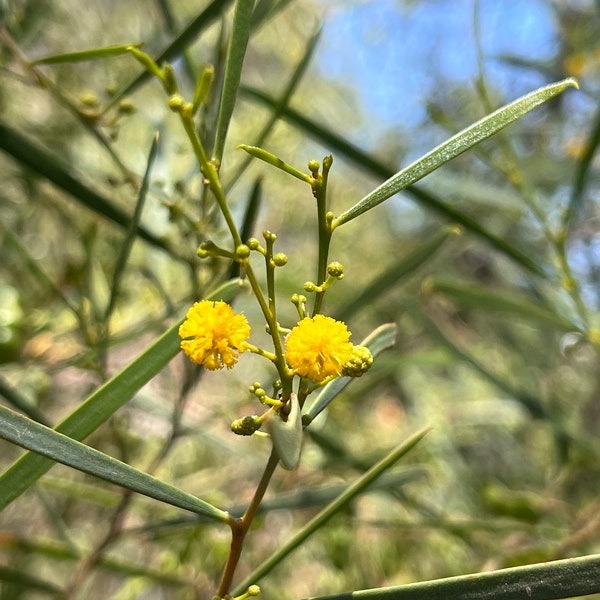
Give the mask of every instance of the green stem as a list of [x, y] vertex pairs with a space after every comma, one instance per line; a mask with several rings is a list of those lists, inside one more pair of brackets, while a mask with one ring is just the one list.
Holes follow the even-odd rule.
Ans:
[[[327, 277], [327, 267], [332, 230], [326, 218], [327, 210], [327, 190], [328, 174], [334, 158], [330, 155], [323, 159], [322, 175], [317, 179], [313, 185], [313, 192], [317, 201], [318, 235], [318, 244], [319, 250], [318, 259], [317, 286], [323, 285]], [[316, 292], [312, 316], [320, 312], [325, 292], [324, 290]]]
[[226, 200], [223, 189], [221, 185], [217, 169], [208, 159], [207, 155], [197, 133], [194, 121], [191, 113], [184, 110], [180, 112], [181, 121], [191, 143], [201, 171], [205, 178], [217, 202], [231, 234], [236, 248], [242, 244], [242, 240]]

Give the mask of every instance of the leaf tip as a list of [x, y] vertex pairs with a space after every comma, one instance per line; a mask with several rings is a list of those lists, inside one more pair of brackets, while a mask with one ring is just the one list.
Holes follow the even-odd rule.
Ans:
[[570, 77], [564, 80], [565, 86], [569, 86], [573, 87], [578, 90], [580, 89], [580, 86], [578, 81], [574, 77]]

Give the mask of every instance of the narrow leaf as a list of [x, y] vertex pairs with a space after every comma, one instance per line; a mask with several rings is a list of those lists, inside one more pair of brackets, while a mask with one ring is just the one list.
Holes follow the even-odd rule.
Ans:
[[[171, 327], [138, 357], [85, 400], [81, 405], [54, 429], [76, 440], [82, 440], [94, 431], [131, 398], [144, 385], [149, 381], [179, 352], [180, 344], [178, 333], [179, 322]], [[54, 462], [45, 457], [29, 453], [22, 456], [0, 475], [0, 511], [27, 489], [40, 477], [53, 466]], [[239, 289], [238, 280], [227, 283], [207, 297], [213, 300], [231, 300]]]
[[0, 405], [0, 437], [4, 439], [55, 461], [144, 495], [209, 518], [227, 523], [229, 518], [228, 513], [215, 507], [210, 504], [180, 490], [99, 451], [12, 411]]
[[309, 600], [446, 600], [450, 599], [471, 600], [513, 600], [518, 599], [553, 600], [588, 595], [600, 592], [600, 554], [585, 556], [499, 570], [391, 587], [357, 591], [314, 597]]
[[0, 376], [0, 396], [2, 396], [14, 407], [21, 412], [25, 414], [30, 418], [40, 423], [47, 424], [49, 423], [42, 412], [16, 389], [11, 385], [4, 378]]
[[[280, 97], [275, 102], [272, 108], [271, 115], [257, 136], [252, 146], [257, 147], [262, 147], [275, 126], [283, 111], [289, 103], [308, 66], [316, 48], [320, 35], [320, 29], [310, 38], [303, 56], [296, 67], [293, 74]], [[251, 162], [252, 156], [247, 156], [230, 180], [227, 182], [226, 191], [230, 189], [241, 176]], [[256, 13], [258, 6], [255, 10], [255, 19]]]
[[[353, 379], [352, 377], [338, 377], [324, 386], [310, 407], [305, 413], [302, 418], [304, 426], [307, 427], [319, 413], [323, 411], [330, 403]], [[375, 357], [385, 350], [390, 348], [396, 343], [397, 327], [395, 323], [389, 323], [380, 326], [361, 342], [361, 345], [367, 346]]]
[[572, 78], [568, 78], [563, 81], [551, 84], [528, 94], [508, 104], [473, 124], [449, 139], [392, 177], [334, 220], [332, 226], [336, 227], [350, 221], [421, 179], [425, 176], [457, 156], [484, 140], [492, 136], [526, 114], [570, 87], [578, 87], [577, 82]]
[[285, 559], [288, 555], [305, 542], [305, 540], [322, 527], [351, 501], [365, 491], [375, 480], [389, 469], [401, 458], [417, 445], [431, 429], [427, 427], [417, 432], [400, 444], [384, 458], [358, 479], [330, 504], [320, 512], [295, 535], [243, 581], [236, 588], [233, 593], [234, 597], [241, 594], [251, 585], [257, 583]]
[[139, 43], [136, 44], [117, 45], [100, 48], [49, 56], [32, 61], [32, 65], [41, 65], [67, 63], [71, 63], [104, 59], [123, 55], [128, 53], [127, 48], [132, 47], [140, 48], [143, 44]]
[[106, 311], [106, 317], [109, 318], [114, 308], [118, 296], [121, 280], [134, 242], [136, 238], [136, 232], [139, 226], [146, 197], [148, 191], [151, 171], [158, 149], [158, 133], [156, 133], [153, 139], [142, 184], [139, 191], [135, 209], [128, 226], [126, 235], [120, 250], [119, 255], [116, 261], [111, 288], [110, 299]]
[[294, 167], [290, 165], [271, 153], [263, 149], [256, 146], [251, 146], [244, 144], [239, 144], [236, 149], [242, 149], [252, 156], [272, 165], [306, 183], [313, 184], [313, 178], [309, 175], [300, 171]]
[[219, 107], [215, 137], [215, 141], [212, 156], [219, 164], [222, 158], [227, 132], [237, 97], [243, 63], [251, 29], [254, 0], [236, 0], [231, 35], [228, 48], [223, 85]]
[[[462, 226], [468, 231], [479, 237], [492, 247], [529, 271], [541, 276], [545, 276], [545, 269], [517, 248], [507, 242], [482, 226], [473, 218], [450, 205], [426, 190], [414, 186], [410, 186], [404, 191], [413, 197], [418, 204], [441, 215], [449, 221]], [[306, 134], [352, 162], [356, 167], [380, 178], [391, 178], [394, 174], [394, 170], [374, 158], [356, 146], [348, 142], [336, 133], [326, 127], [303, 115], [288, 106], [279, 108], [281, 116]], [[241, 92], [250, 98], [270, 107], [274, 110], [278, 107], [277, 101], [258, 89], [242, 86]]]

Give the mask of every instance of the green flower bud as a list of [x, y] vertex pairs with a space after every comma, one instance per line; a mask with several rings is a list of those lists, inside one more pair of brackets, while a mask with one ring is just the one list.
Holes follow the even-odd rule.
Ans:
[[288, 260], [287, 256], [283, 253], [278, 253], [273, 256], [273, 262], [276, 267], [281, 267], [286, 265]]
[[315, 292], [319, 291], [319, 286], [312, 282], [309, 281], [304, 283], [303, 288], [307, 293]]
[[118, 105], [118, 111], [122, 114], [132, 114], [136, 111], [136, 107], [132, 100], [125, 98], [120, 101]]
[[294, 305], [305, 304], [306, 304], [307, 300], [306, 296], [294, 293], [291, 297], [291, 301]]
[[168, 103], [169, 108], [174, 112], [180, 112], [184, 109], [185, 102], [184, 98], [179, 94], [174, 94], [169, 98]]
[[332, 277], [336, 279], [342, 279], [344, 275], [343, 272], [343, 265], [336, 260], [328, 265], [327, 270], [328, 274]]
[[235, 420], [231, 424], [231, 429], [235, 434], [245, 436], [249, 436], [254, 434], [261, 426], [261, 421], [257, 415], [243, 417]]
[[250, 238], [247, 242], [247, 246], [248, 246], [250, 250], [258, 250], [260, 247], [260, 243], [258, 239], [254, 238]]
[[164, 78], [163, 82], [167, 93], [172, 94], [176, 94], [178, 88], [175, 76], [173, 69], [171, 65], [167, 63], [163, 63], [163, 72]]
[[84, 92], [80, 97], [81, 103], [87, 107], [93, 108], [98, 106], [99, 101], [97, 95], [93, 92]]
[[260, 593], [260, 587], [257, 585], [250, 585], [247, 592], [248, 596], [258, 596]]
[[277, 238], [276, 234], [273, 233], [267, 230], [263, 232], [263, 236], [266, 241], [269, 241], [274, 242]]
[[308, 168], [311, 173], [313, 176], [318, 173], [320, 166], [320, 164], [318, 160], [312, 160], [308, 161]]
[[331, 231], [332, 229], [332, 224], [334, 220], [335, 217], [333, 212], [332, 211], [328, 211], [325, 215], [325, 222], [328, 230]]
[[250, 253], [250, 249], [247, 245], [243, 244], [241, 244], [236, 248], [235, 255], [236, 260], [245, 260], [249, 257]]
[[353, 377], [359, 377], [361, 376], [370, 369], [373, 363], [373, 356], [370, 350], [365, 346], [355, 345], [352, 349], [352, 356], [349, 361], [343, 365], [341, 374], [344, 376]]

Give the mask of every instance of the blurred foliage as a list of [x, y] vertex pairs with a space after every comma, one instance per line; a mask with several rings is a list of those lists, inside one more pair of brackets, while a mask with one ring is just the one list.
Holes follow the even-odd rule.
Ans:
[[[240, 578], [282, 545], [326, 500], [284, 499], [301, 485], [304, 492], [353, 480], [413, 430], [429, 424], [435, 429], [407, 460], [405, 476], [359, 498], [261, 583], [266, 597], [294, 598], [352, 589], [383, 586], [598, 552], [600, 472], [599, 445], [600, 243], [597, 146], [600, 139], [600, 21], [596, 2], [553, 2], [553, 52], [549, 60], [481, 52], [477, 81], [442, 80], [426, 103], [428, 121], [370, 139], [370, 113], [357, 90], [302, 61], [319, 61], [318, 29], [342, 3], [259, 0], [240, 89], [220, 171], [239, 223], [252, 193], [263, 198], [253, 231], [273, 230], [290, 260], [279, 281], [282, 296], [298, 292], [316, 252], [312, 196], [300, 183], [255, 160], [240, 174], [247, 156], [234, 147], [257, 142], [298, 168], [333, 152], [330, 193], [338, 215], [402, 165], [518, 94], [522, 73], [542, 85], [575, 74], [582, 91], [565, 94], [336, 234], [332, 257], [345, 263], [345, 280], [327, 293], [328, 311], [347, 320], [357, 341], [385, 321], [399, 324], [399, 347], [379, 358], [369, 375], [349, 387], [310, 431], [299, 472], [276, 474], [266, 508], [245, 547]], [[111, 375], [123, 367], [228, 275], [228, 266], [196, 259], [196, 248], [207, 236], [216, 242], [226, 234], [218, 212], [205, 193], [194, 158], [156, 82], [148, 79], [131, 88], [141, 67], [127, 55], [77, 64], [30, 65], [44, 56], [140, 41], [152, 57], [165, 53], [192, 97], [195, 77], [209, 64], [215, 67], [215, 82], [202, 117], [202, 135], [212, 140], [232, 2], [128, 1], [5, 2], [0, 47], [1, 190], [0, 391], [5, 403], [44, 423], [56, 424]], [[171, 508], [99, 483], [96, 479], [58, 466], [0, 514], [0, 599], [61, 597], [78, 598], [190, 598], [191, 581], [209, 596], [227, 555], [228, 541], [221, 530]], [[179, 356], [88, 440], [92, 446], [222, 507], [241, 506], [252, 491], [268, 452], [264, 442], [231, 436], [229, 421], [251, 410], [249, 396], [238, 393], [263, 374], [250, 358], [231, 373], [203, 375]], [[138, 232], [114, 295], [118, 258], [128, 239], [124, 224], [135, 208], [156, 131], [160, 139]], [[235, 304], [251, 321], [259, 316], [250, 296], [241, 293]], [[488, 68], [501, 63], [516, 89], [497, 85]], [[0, 441], [3, 469], [22, 452]], [[400, 1], [385, 10], [411, 11], [420, 3]], [[194, 39], [178, 35], [189, 25], [200, 22]], [[426, 260], [404, 261], [429, 243]], [[483, 44], [487, 31], [480, 29], [472, 45]], [[291, 303], [281, 321], [294, 318]], [[398, 95], [396, 80], [385, 93]], [[168, 52], [173, 39], [184, 45]], [[436, 2], [421, 3], [436, 12]]]

